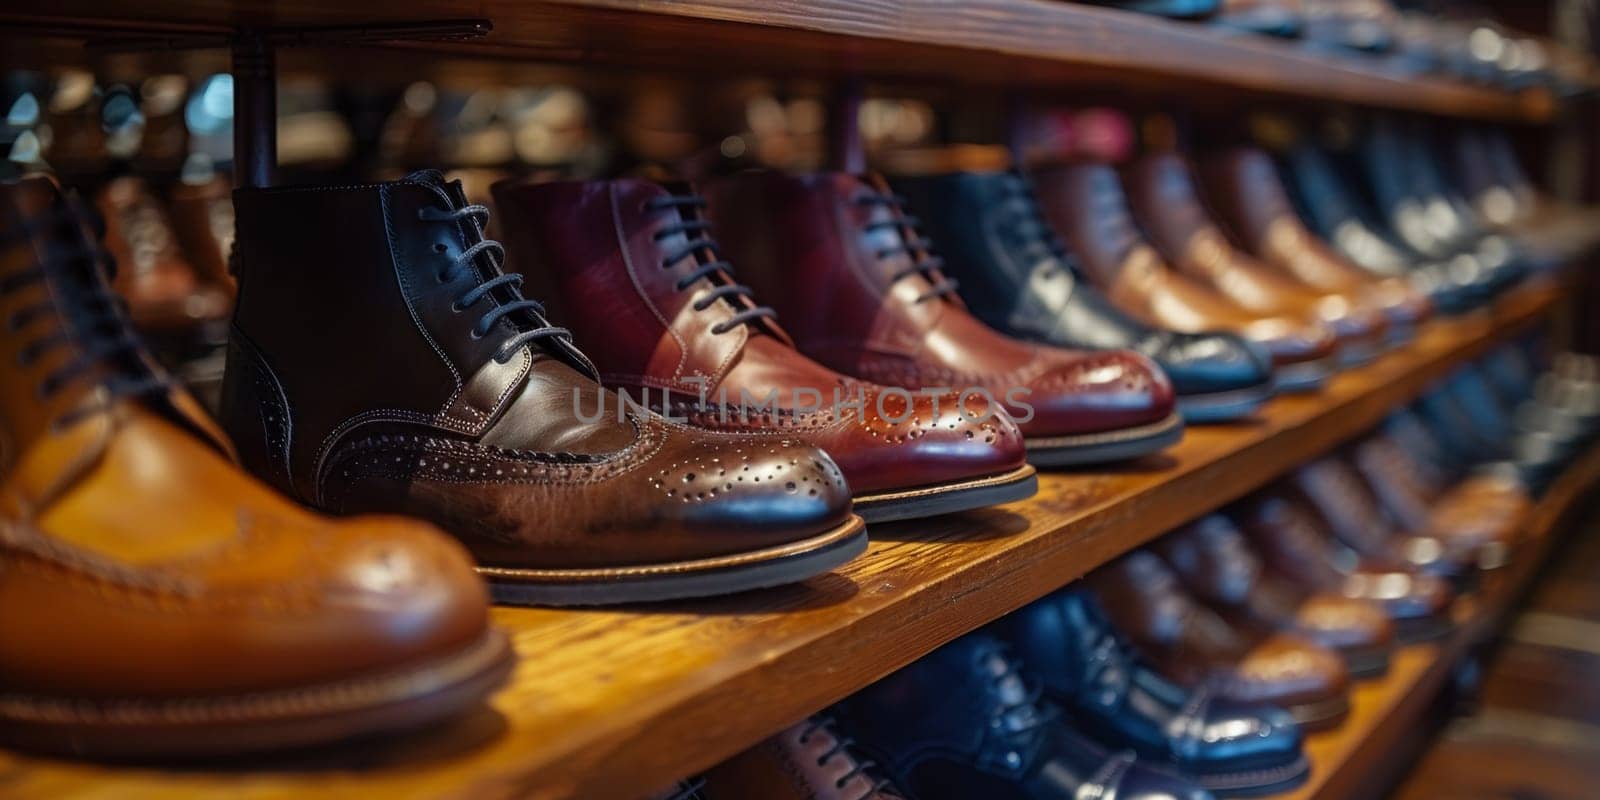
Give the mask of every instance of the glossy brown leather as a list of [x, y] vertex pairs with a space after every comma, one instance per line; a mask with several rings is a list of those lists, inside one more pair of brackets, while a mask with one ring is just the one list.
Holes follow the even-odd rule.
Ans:
[[817, 720], [809, 720], [789, 728], [713, 768], [707, 773], [703, 794], [707, 800], [903, 800], [905, 795], [867, 770], [837, 732]]
[[[798, 177], [775, 172], [746, 172], [706, 186], [717, 236], [759, 298], [776, 308], [800, 350], [833, 370], [882, 385], [915, 390], [937, 387], [985, 389], [1017, 417], [1020, 431], [1030, 440], [1104, 432], [1159, 423], [1173, 416], [1176, 398], [1169, 380], [1151, 360], [1131, 351], [1080, 352], [1037, 345], [1009, 338], [981, 324], [952, 293], [939, 293], [936, 288], [947, 279], [929, 261], [932, 257], [880, 177], [833, 173]], [[1032, 412], [1007, 398], [1011, 390], [1018, 389]]]
[[1397, 568], [1447, 576], [1459, 574], [1471, 563], [1449, 549], [1444, 541], [1428, 532], [1403, 530], [1387, 516], [1377, 498], [1356, 469], [1340, 454], [1334, 454], [1313, 461], [1292, 472], [1284, 484], [1298, 491], [1339, 540], [1372, 562]]
[[[751, 298], [738, 294], [720, 300], [711, 293], [736, 281], [726, 270], [683, 285], [683, 277], [714, 257], [705, 251], [666, 264], [667, 254], [683, 251], [685, 233], [656, 238], [663, 227], [703, 218], [694, 208], [650, 208], [650, 202], [674, 197], [670, 187], [641, 179], [603, 182], [501, 183], [494, 188], [497, 204], [505, 218], [511, 257], [508, 268], [526, 275], [531, 293], [551, 300], [552, 320], [573, 330], [607, 383], [699, 427], [793, 437], [825, 449], [840, 467], [852, 491], [859, 494], [942, 484], [1022, 469], [1026, 459], [1021, 434], [1011, 420], [972, 397], [965, 406], [972, 420], [959, 413], [957, 396], [898, 395], [835, 372], [800, 354], [773, 318], [728, 326], [735, 313], [757, 307]], [[760, 404], [773, 393], [776, 411], [740, 413], [740, 405]], [[833, 410], [837, 401], [864, 403], [860, 409]]]
[[135, 326], [152, 331], [175, 331], [223, 319], [229, 310], [227, 296], [215, 286], [203, 282], [181, 251], [169, 215], [143, 179], [127, 175], [112, 181], [100, 191], [99, 204], [106, 225], [105, 244], [119, 266], [113, 286], [127, 301]]
[[216, 174], [201, 182], [180, 182], [171, 191], [170, 211], [174, 230], [189, 262], [193, 265], [200, 280], [227, 293], [230, 300], [236, 291], [236, 284], [227, 264], [234, 240], [235, 219], [233, 210], [231, 181], [223, 174]]
[[487, 253], [456, 272], [449, 268], [482, 239], [477, 221], [422, 221], [422, 215], [466, 207], [460, 186], [428, 172], [398, 181], [358, 186], [236, 190], [240, 292], [223, 391], [222, 417], [252, 471], [309, 504], [335, 512], [388, 511], [429, 519], [461, 539], [485, 567], [507, 570], [600, 570], [714, 558], [799, 542], [850, 523], [850, 495], [836, 465], [820, 450], [793, 440], [726, 435], [687, 428], [619, 404], [596, 383], [588, 360], [564, 337], [543, 338], [501, 357], [500, 348], [522, 331], [546, 326], [538, 311], [528, 310], [479, 330], [485, 313], [516, 295], [484, 295], [467, 308], [457, 302], [499, 272]]
[[1133, 219], [1116, 170], [1107, 164], [1085, 164], [1052, 166], [1035, 172], [1035, 188], [1045, 214], [1080, 258], [1086, 273], [1119, 307], [1149, 323], [1191, 333], [1214, 329], [1230, 330], [1266, 347], [1277, 366], [1327, 361], [1337, 353], [1337, 341], [1332, 331], [1320, 322], [1291, 314], [1263, 315], [1250, 312], [1186, 276], [1177, 274], [1145, 239]]
[[1431, 303], [1400, 277], [1381, 278], [1371, 275], [1343, 258], [1309, 230], [1293, 208], [1275, 165], [1265, 152], [1249, 148], [1236, 148], [1212, 156], [1205, 161], [1206, 186], [1221, 220], [1249, 252], [1309, 288], [1343, 295], [1359, 305], [1381, 309], [1391, 329], [1411, 329], [1431, 315]]
[[1153, 552], [1135, 551], [1097, 570], [1089, 578], [1105, 612], [1118, 630], [1130, 638], [1160, 671], [1190, 686], [1216, 681], [1224, 695], [1238, 700], [1270, 702], [1294, 710], [1298, 706], [1321, 706], [1344, 695], [1350, 680], [1340, 655], [1289, 633], [1273, 632], [1253, 637], [1235, 628], [1188, 593], [1176, 575]]
[[[63, 216], [64, 201], [49, 178], [0, 186], [0, 223], [9, 232], [32, 226], [31, 237], [7, 240], [0, 254], [0, 287], [0, 317], [13, 322], [0, 328], [0, 518], [17, 522], [0, 523], [0, 716], [31, 698], [172, 700], [263, 692], [345, 680], [457, 652], [487, 635], [487, 594], [461, 547], [424, 523], [388, 517], [330, 518], [304, 510], [249, 477], [234, 464], [231, 445], [188, 394], [160, 379], [160, 368], [138, 348], [96, 358], [90, 351], [94, 293], [110, 296], [96, 260], [84, 257], [94, 236], [82, 219]], [[150, 381], [150, 391], [120, 396], [107, 387], [139, 377]], [[109, 299], [99, 311], [101, 330], [127, 323], [108, 314]], [[85, 366], [66, 381], [49, 378], [74, 361]], [[60, 344], [42, 348], [39, 343], [59, 336]]]
[[1163, 537], [1154, 548], [1194, 594], [1237, 627], [1265, 633], [1285, 630], [1325, 647], [1349, 653], [1365, 653], [1391, 646], [1395, 629], [1382, 608], [1371, 602], [1302, 586], [1269, 569], [1231, 520], [1213, 513]]
[[1518, 540], [1521, 528], [1533, 504], [1526, 491], [1509, 478], [1493, 475], [1470, 475], [1456, 484], [1433, 483], [1429, 469], [1409, 455], [1397, 441], [1376, 433], [1355, 444], [1351, 453], [1351, 461], [1380, 501], [1386, 513], [1406, 529], [1426, 532], [1442, 540], [1455, 561], [1474, 561], [1483, 567], [1504, 564]]
[[1275, 490], [1264, 492], [1241, 505], [1231, 516], [1248, 536], [1269, 567], [1309, 589], [1332, 592], [1380, 604], [1397, 625], [1445, 618], [1454, 600], [1454, 593], [1444, 579], [1363, 561], [1357, 553], [1334, 541], [1323, 520], [1298, 497]]
[[1181, 156], [1169, 152], [1145, 155], [1126, 170], [1126, 184], [1133, 210], [1153, 244], [1175, 269], [1201, 282], [1254, 313], [1270, 315], [1286, 315], [1320, 320], [1328, 326], [1346, 349], [1359, 346], [1376, 349], [1382, 342], [1387, 325], [1381, 314], [1346, 294], [1308, 289], [1236, 248], [1211, 218], [1198, 193], [1190, 167]]

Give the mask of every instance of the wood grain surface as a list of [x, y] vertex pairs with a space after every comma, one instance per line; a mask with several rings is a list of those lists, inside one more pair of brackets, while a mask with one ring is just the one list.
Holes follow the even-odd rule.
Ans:
[[868, 78], [1069, 90], [1133, 88], [1195, 100], [1198, 93], [1223, 91], [1235, 103], [1240, 89], [1282, 100], [1333, 101], [1467, 117], [1536, 121], [1550, 119], [1557, 105], [1546, 91], [1510, 93], [1437, 78], [1408, 75], [1387, 60], [1362, 54], [1312, 51], [1297, 43], [1060, 0], [481, 0], [395, 0], [379, 4], [347, 0], [147, 0], [59, 0], [44, 6], [13, 5], [0, 11], [0, 34], [24, 41], [50, 32], [89, 36], [97, 27], [166, 34], [176, 31], [223, 31], [241, 25], [288, 27], [368, 24], [485, 17], [494, 23], [493, 33], [479, 41], [414, 46], [439, 52], [601, 66], [673, 70], [725, 76], [732, 72], [774, 76], [864, 76]]
[[1340, 375], [1320, 394], [1278, 398], [1254, 422], [1191, 428], [1182, 443], [1166, 453], [1113, 469], [1042, 475], [1038, 497], [986, 511], [872, 527], [870, 552], [847, 567], [804, 584], [709, 601], [593, 611], [499, 608], [494, 619], [513, 634], [522, 664], [489, 709], [450, 726], [387, 742], [361, 743], [289, 759], [176, 770], [94, 766], [0, 752], [0, 796], [11, 798], [421, 798], [637, 798], [672, 780], [708, 767], [942, 645], [1085, 574], [1104, 562], [1266, 483], [1291, 468], [1367, 429], [1453, 367], [1543, 319], [1560, 292], [1553, 285], [1528, 286], [1476, 317], [1430, 322], [1413, 343], [1365, 367]]

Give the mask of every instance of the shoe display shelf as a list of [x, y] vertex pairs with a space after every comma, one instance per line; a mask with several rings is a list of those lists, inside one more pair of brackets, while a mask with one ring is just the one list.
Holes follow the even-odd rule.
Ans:
[[[250, 763], [184, 769], [79, 763], [0, 753], [4, 790], [28, 797], [429, 798], [436, 796], [635, 799], [714, 764], [903, 666], [1188, 521], [1248, 494], [1289, 470], [1372, 427], [1453, 368], [1548, 320], [1564, 289], [1544, 283], [1525, 286], [1474, 316], [1428, 322], [1411, 345], [1363, 367], [1339, 374], [1321, 394], [1281, 397], [1248, 423], [1192, 428], [1181, 444], [1158, 456], [1116, 468], [1040, 474], [1040, 494], [1027, 501], [978, 512], [876, 526], [868, 554], [836, 572], [802, 584], [712, 600], [599, 610], [496, 608], [494, 621], [511, 633], [520, 658], [516, 674], [487, 711], [411, 736]], [[1403, 734], [1474, 644], [1484, 637], [1536, 558], [1508, 569], [1453, 638], [1400, 652], [1388, 677], [1356, 689], [1353, 719], [1337, 731], [1310, 740], [1316, 775], [1299, 797], [1337, 797], [1385, 756], [1384, 738]], [[1590, 456], [1549, 493], [1530, 524], [1540, 533], [1600, 475], [1600, 457]]]
[[725, 75], [735, 71], [784, 76], [842, 77], [1084, 91], [1114, 88], [1179, 93], [1189, 102], [1202, 102], [1207, 95], [1235, 103], [1241, 91], [1269, 99], [1344, 103], [1482, 119], [1537, 122], [1553, 118], [1559, 104], [1547, 90], [1503, 91], [1440, 78], [1411, 75], [1381, 57], [1308, 48], [1298, 43], [1060, 0], [787, 0], [778, 3], [742, 0], [399, 0], [381, 5], [345, 0], [314, 2], [152, 0], [135, 4], [103, 0], [64, 0], [44, 6], [16, 6], [0, 11], [0, 28], [27, 38], [102, 39], [141, 35], [154, 37], [144, 45], [192, 47], [207, 36], [225, 37], [242, 27], [293, 29], [354, 28], [471, 19], [492, 20], [492, 30], [477, 39], [409, 43], [401, 46], [466, 55]]

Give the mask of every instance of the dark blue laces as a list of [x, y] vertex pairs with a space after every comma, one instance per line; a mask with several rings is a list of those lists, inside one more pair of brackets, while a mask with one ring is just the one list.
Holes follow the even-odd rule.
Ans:
[[[663, 269], [670, 268], [686, 258], [695, 257], [699, 260], [696, 267], [681, 277], [675, 285], [678, 291], [685, 291], [702, 279], [711, 280], [719, 276], [725, 278], [726, 282], [714, 284], [711, 290], [693, 304], [695, 311], [704, 311], [720, 299], [726, 298], [736, 311], [730, 318], [713, 326], [713, 334], [721, 334], [738, 326], [765, 318], [776, 318], [775, 309], [755, 304], [751, 288], [734, 282], [732, 264], [723, 259], [719, 246], [709, 235], [710, 223], [698, 216], [708, 204], [703, 198], [693, 195], [665, 195], [652, 198], [645, 203], [646, 211], [676, 210], [680, 219], [658, 229], [652, 237], [658, 242], [682, 233], [686, 241], [681, 247], [665, 254], [660, 262]], [[744, 298], [747, 302], [740, 302], [735, 298]]]
[[880, 260], [902, 255], [909, 259], [910, 265], [895, 272], [890, 277], [891, 283], [916, 275], [920, 275], [932, 286], [915, 301], [920, 302], [955, 294], [959, 282], [941, 273], [946, 261], [933, 251], [933, 241], [920, 233], [921, 219], [904, 211], [906, 200], [902, 195], [864, 191], [855, 197], [856, 204], [864, 206], [883, 206], [890, 211], [890, 218], [868, 223], [864, 228], [868, 232], [892, 231], [899, 244], [879, 249], [874, 254]]
[[[507, 273], [483, 280], [459, 296], [452, 305], [452, 310], [462, 314], [496, 290], [502, 290], [512, 298], [506, 302], [497, 303], [482, 314], [471, 332], [472, 339], [484, 338], [500, 320], [506, 320], [517, 331], [498, 346], [493, 359], [498, 363], [505, 364], [526, 344], [539, 340], [554, 338], [572, 339], [568, 329], [546, 324], [533, 326], [519, 325], [511, 315], [526, 311], [542, 323], [545, 308], [540, 303], [522, 297], [519, 291], [524, 278], [518, 273]], [[486, 254], [491, 255], [492, 273], [497, 273], [504, 260], [504, 248], [498, 241], [481, 238], [447, 263], [437, 276], [441, 283], [449, 282], [472, 270], [475, 261]], [[458, 223], [469, 219], [479, 231], [489, 219], [489, 210], [481, 204], [471, 204], [448, 210], [431, 207], [420, 208], [417, 215], [421, 221]]]

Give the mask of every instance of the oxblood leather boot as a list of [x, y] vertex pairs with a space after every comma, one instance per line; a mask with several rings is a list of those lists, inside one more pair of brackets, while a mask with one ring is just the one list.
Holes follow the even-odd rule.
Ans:
[[1044, 169], [1035, 173], [1035, 185], [1045, 215], [1081, 258], [1086, 274], [1105, 291], [1113, 303], [1152, 324], [1193, 333], [1214, 329], [1230, 330], [1264, 347], [1273, 359], [1277, 389], [1284, 391], [1315, 390], [1337, 366], [1337, 341], [1332, 331], [1318, 321], [1292, 315], [1269, 316], [1252, 313], [1174, 270], [1166, 264], [1136, 226], [1115, 169], [1105, 164], [1081, 164]]
[[1286, 314], [1322, 320], [1340, 339], [1340, 364], [1349, 365], [1370, 361], [1383, 347], [1387, 328], [1383, 316], [1361, 297], [1307, 288], [1235, 248], [1211, 217], [1200, 199], [1190, 168], [1183, 158], [1170, 152], [1147, 155], [1127, 170], [1127, 185], [1133, 208], [1156, 249], [1178, 270], [1222, 294], [1250, 311], [1270, 315]]
[[0, 743], [99, 758], [187, 758], [337, 742], [360, 736], [424, 726], [479, 703], [509, 672], [512, 654], [504, 636], [488, 627], [487, 594], [460, 546], [423, 523], [395, 518], [331, 519], [306, 511], [251, 479], [234, 464], [230, 442], [142, 349], [100, 269], [111, 267], [89, 227], [90, 213], [78, 198], [65, 198], [48, 177], [0, 185], [0, 456]]
[[127, 300], [134, 325], [153, 333], [174, 333], [211, 323], [220, 325], [229, 312], [228, 297], [217, 287], [201, 281], [193, 266], [184, 257], [167, 213], [143, 179], [124, 176], [113, 181], [100, 192], [99, 205], [106, 222], [106, 246], [121, 267], [114, 288]]
[[1068, 349], [1132, 349], [1155, 360], [1172, 381], [1186, 422], [1224, 421], [1249, 416], [1274, 393], [1270, 354], [1233, 333], [1179, 333], [1144, 324], [1116, 307], [1081, 275], [1076, 260], [1042, 217], [1026, 178], [1013, 172], [966, 172], [895, 179], [894, 187], [906, 195], [908, 207], [924, 221], [928, 229], [939, 231], [946, 270], [961, 283], [960, 295], [972, 312], [987, 324], [1008, 335]]
[[1333, 539], [1324, 522], [1298, 497], [1270, 490], [1246, 502], [1232, 512], [1231, 517], [1245, 531], [1270, 567], [1310, 589], [1379, 603], [1395, 624], [1399, 640], [1408, 643], [1445, 636], [1454, 626], [1449, 615], [1455, 596], [1445, 579], [1365, 561], [1358, 553]]
[[1221, 695], [1238, 701], [1271, 703], [1287, 709], [1305, 730], [1321, 730], [1337, 724], [1349, 712], [1348, 673], [1339, 655], [1289, 633], [1273, 632], [1259, 637], [1235, 629], [1184, 591], [1178, 578], [1153, 552], [1135, 551], [1098, 569], [1088, 579], [1109, 619], [1164, 673], [1189, 686], [1213, 685]]
[[854, 736], [860, 750], [886, 769], [898, 784], [920, 800], [971, 800], [975, 798], [1005, 798], [1009, 800], [1080, 800], [1084, 798], [1114, 798], [1118, 800], [1211, 800], [1212, 794], [1187, 781], [1137, 762], [1133, 752], [1111, 752], [1062, 721], [1058, 707], [1040, 700], [1038, 690], [1000, 640], [981, 632], [958, 639], [847, 699], [838, 708], [839, 724]]
[[237, 190], [239, 299], [223, 390], [223, 421], [235, 434], [249, 468], [304, 502], [338, 513], [378, 510], [412, 514], [435, 522], [468, 544], [499, 600], [547, 604], [595, 604], [718, 594], [801, 580], [846, 562], [866, 547], [862, 522], [850, 512], [848, 487], [827, 454], [798, 442], [697, 432], [607, 400], [568, 332], [547, 324], [540, 306], [519, 294], [520, 276], [500, 273], [501, 245], [481, 235], [486, 208], [467, 204], [458, 184], [425, 170], [397, 182], [344, 186]]
[[712, 769], [707, 775], [703, 795], [707, 800], [907, 800], [907, 796], [888, 780], [876, 775], [874, 762], [860, 758], [852, 751], [850, 738], [828, 717], [815, 717], [787, 729]]
[[710, 184], [711, 215], [719, 237], [759, 296], [773, 305], [787, 322], [801, 351], [840, 372], [887, 386], [918, 390], [942, 387], [960, 393], [981, 390], [1005, 405], [1024, 435], [1030, 461], [1040, 467], [1118, 461], [1158, 451], [1178, 442], [1183, 427], [1169, 379], [1146, 357], [1127, 351], [1089, 353], [1039, 346], [1006, 337], [977, 321], [955, 295], [955, 287], [882, 180], [839, 173], [800, 177], [774, 172], [748, 172]]
[[926, 516], [1026, 498], [1037, 490], [1033, 467], [1026, 464], [1022, 435], [1006, 415], [970, 397], [965, 417], [953, 392], [939, 397], [898, 395], [832, 371], [798, 353], [770, 309], [739, 284], [707, 231], [702, 201], [681, 184], [665, 185], [642, 180], [530, 184], [500, 183], [493, 190], [505, 220], [513, 257], [508, 268], [527, 277], [531, 291], [551, 299], [557, 323], [568, 326], [588, 347], [604, 381], [660, 411], [705, 428], [801, 439], [826, 450], [840, 467], [854, 495], [855, 509], [869, 522]]
[[1168, 764], [1210, 790], [1234, 795], [1283, 791], [1303, 780], [1310, 767], [1301, 750], [1301, 730], [1289, 713], [1271, 704], [1239, 702], [1216, 695], [1210, 686], [1185, 689], [1150, 670], [1104, 616], [1089, 591], [1077, 587], [1051, 595], [997, 621], [990, 631], [1006, 641], [1042, 683], [1044, 694], [1109, 747], [1132, 747], [1142, 759]]
[[1271, 158], [1260, 150], [1238, 148], [1207, 158], [1204, 165], [1208, 188], [1223, 221], [1253, 255], [1310, 288], [1354, 298], [1383, 312], [1388, 322], [1389, 345], [1410, 340], [1418, 324], [1429, 317], [1432, 304], [1401, 278], [1376, 278], [1335, 253], [1307, 229], [1293, 209]]
[[1231, 520], [1214, 513], [1162, 537], [1153, 547], [1189, 590], [1236, 627], [1262, 635], [1278, 631], [1288, 632], [1340, 653], [1352, 677], [1371, 677], [1386, 672], [1394, 637], [1393, 625], [1381, 608], [1371, 602], [1304, 588], [1269, 569]]

